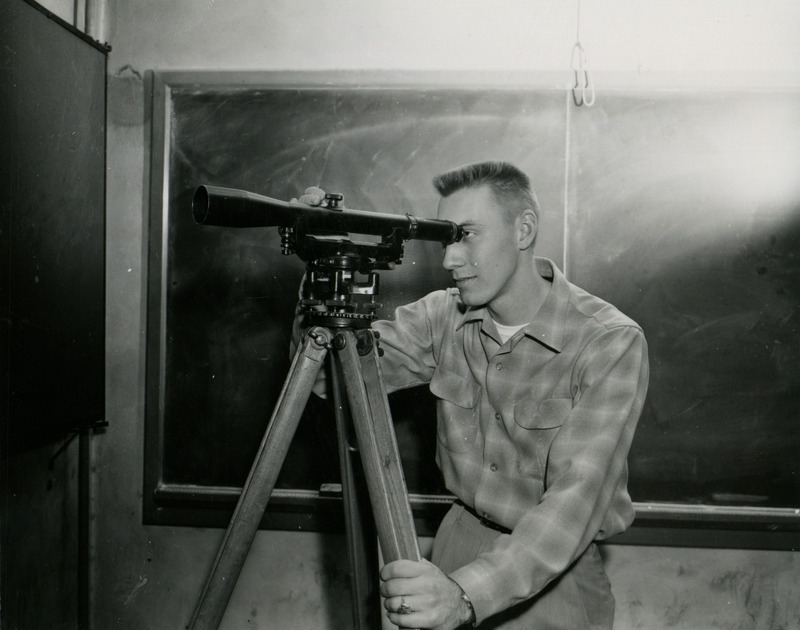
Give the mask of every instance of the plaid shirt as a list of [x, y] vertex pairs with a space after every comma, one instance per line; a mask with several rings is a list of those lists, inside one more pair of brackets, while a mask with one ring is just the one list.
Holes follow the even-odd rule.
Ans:
[[646, 393], [648, 378], [647, 346], [641, 328], [612, 306], [571, 284], [550, 260], [536, 258], [537, 272], [552, 282], [547, 298], [533, 321], [503, 344], [486, 309], [464, 307], [455, 289], [435, 292], [396, 311], [394, 321], [375, 322], [373, 328], [381, 333], [381, 369], [388, 392], [428, 382], [437, 400], [437, 461], [449, 490], [485, 517], [514, 531], [498, 538], [493, 549], [450, 575], [471, 598], [478, 621], [531, 597], [568, 568], [593, 540], [606, 538], [627, 529], [635, 516], [627, 489], [627, 456]]

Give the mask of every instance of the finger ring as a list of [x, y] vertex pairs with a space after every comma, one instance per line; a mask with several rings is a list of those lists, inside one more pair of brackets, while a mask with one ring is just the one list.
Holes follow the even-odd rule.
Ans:
[[406, 603], [404, 594], [401, 597], [401, 602], [400, 606], [397, 611], [398, 614], [408, 614], [413, 612], [412, 608]]

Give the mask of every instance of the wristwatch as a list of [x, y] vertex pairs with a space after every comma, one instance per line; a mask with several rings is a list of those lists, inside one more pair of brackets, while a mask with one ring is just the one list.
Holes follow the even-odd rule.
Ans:
[[476, 620], [476, 617], [473, 606], [471, 601], [464, 591], [462, 589], [461, 594], [461, 599], [466, 605], [469, 611], [469, 618], [467, 622], [473, 626]]

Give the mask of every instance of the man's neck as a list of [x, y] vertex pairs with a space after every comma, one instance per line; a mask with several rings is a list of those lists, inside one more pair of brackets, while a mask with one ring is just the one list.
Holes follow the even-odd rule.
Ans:
[[492, 304], [488, 306], [489, 313], [494, 320], [502, 325], [511, 326], [528, 323], [532, 321], [546, 299], [552, 284], [549, 280], [539, 274], [534, 260], [531, 260], [530, 272], [523, 286], [517, 290], [512, 300], [507, 299], [499, 304]]

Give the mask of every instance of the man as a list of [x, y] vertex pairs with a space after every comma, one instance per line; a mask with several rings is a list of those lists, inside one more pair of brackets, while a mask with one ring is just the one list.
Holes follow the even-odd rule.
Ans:
[[[463, 227], [464, 238], [445, 247], [442, 265], [451, 273], [456, 288], [434, 292], [396, 311], [393, 321], [374, 322], [384, 354], [380, 365], [387, 391], [428, 383], [437, 399], [437, 460], [447, 487], [458, 499], [442, 522], [433, 543], [432, 563], [402, 560], [386, 564], [381, 571], [381, 591], [389, 620], [402, 627], [448, 630], [470, 623], [486, 628], [555, 629], [612, 628], [614, 601], [595, 541], [624, 531], [634, 519], [627, 487], [627, 455], [644, 400], [648, 379], [647, 347], [640, 327], [612, 306], [569, 283], [551, 261], [533, 256], [538, 226], [538, 204], [525, 174], [506, 162], [485, 162], [456, 169], [433, 179], [440, 196], [437, 218], [452, 221]], [[300, 201], [320, 203], [312, 190]]]

